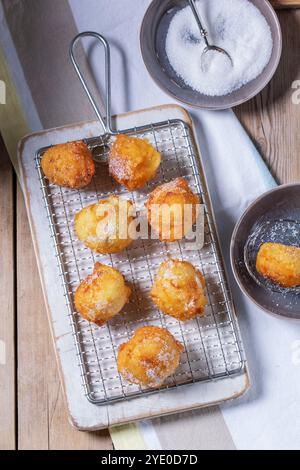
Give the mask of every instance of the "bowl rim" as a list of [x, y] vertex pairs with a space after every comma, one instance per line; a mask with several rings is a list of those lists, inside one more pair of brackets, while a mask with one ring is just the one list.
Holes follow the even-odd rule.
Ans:
[[[259, 94], [264, 89], [274, 76], [278, 67], [282, 54], [283, 43], [281, 26], [277, 15], [269, 0], [261, 0], [269, 10], [276, 26], [276, 30], [278, 34], [278, 49], [277, 54], [275, 57], [274, 63], [269, 75], [265, 78], [257, 89], [244, 98], [237, 99], [226, 105], [221, 106], [213, 105], [200, 105], [179, 97], [174, 93], [165, 87], [152, 71], [152, 68], [146, 59], [145, 46], [143, 39], [143, 35], [146, 25], [148, 17], [148, 13], [152, 7], [152, 5], [156, 0], [152, 0], [145, 13], [141, 24], [139, 38], [141, 55], [145, 66], [150, 76], [159, 88], [167, 94], [177, 100], [193, 108], [217, 111], [228, 109], [235, 107], [250, 100]], [[258, 79], [260, 75], [256, 78]]]
[[294, 315], [284, 314], [280, 314], [273, 311], [261, 305], [245, 288], [235, 267], [233, 251], [235, 247], [236, 237], [239, 230], [245, 219], [249, 213], [258, 203], [271, 194], [282, 191], [287, 188], [300, 188], [300, 183], [286, 183], [288, 184], [283, 184], [269, 190], [268, 190], [261, 195], [256, 198], [247, 208], [242, 214], [236, 223], [235, 227], [232, 234], [230, 244], [230, 262], [234, 277], [238, 285], [241, 290], [258, 308], [267, 313], [277, 318], [294, 320], [299, 322], [300, 318], [295, 317]]

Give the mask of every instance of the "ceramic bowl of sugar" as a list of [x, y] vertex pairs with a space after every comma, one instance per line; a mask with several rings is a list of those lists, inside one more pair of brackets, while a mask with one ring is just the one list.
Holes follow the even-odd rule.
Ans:
[[151, 76], [159, 86], [175, 98], [189, 105], [207, 109], [216, 110], [234, 107], [250, 99], [260, 92], [270, 81], [278, 66], [282, 49], [282, 35], [277, 15], [267, 0], [197, 0], [196, 5], [207, 30], [209, 42], [226, 50], [232, 58], [232, 64], [228, 62], [226, 56], [219, 53], [210, 54], [208, 66], [204, 70], [201, 66], [201, 56], [205, 46], [187, 0], [153, 0], [146, 13], [141, 27], [140, 38], [142, 55], [146, 66]]

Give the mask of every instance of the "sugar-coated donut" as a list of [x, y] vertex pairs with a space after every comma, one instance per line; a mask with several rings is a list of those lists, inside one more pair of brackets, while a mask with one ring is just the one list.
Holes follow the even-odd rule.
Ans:
[[110, 254], [120, 252], [129, 246], [133, 241], [129, 234], [130, 230], [130, 224], [134, 218], [134, 210], [132, 202], [128, 200], [123, 200], [116, 196], [112, 196], [107, 199], [101, 200], [95, 204], [89, 205], [76, 214], [75, 219], [74, 229], [78, 239], [84, 243], [89, 248], [101, 254]]
[[168, 376], [172, 375], [178, 366], [183, 347], [173, 336], [167, 329], [154, 326], [145, 326], [136, 330], [133, 336], [128, 342], [121, 345], [119, 349], [117, 361], [118, 369], [124, 379], [134, 384], [145, 385], [149, 387], [157, 387], [161, 386]]
[[153, 285], [151, 291], [151, 296], [154, 302], [162, 312], [182, 321], [190, 320], [198, 316], [203, 316], [207, 303], [207, 299], [205, 293], [205, 280], [201, 272], [188, 262], [184, 261], [170, 259], [161, 264]]
[[126, 187], [131, 191], [133, 190], [142, 188], [149, 181], [154, 178], [161, 161], [161, 154], [145, 139], [141, 139], [122, 134], [119, 134], [113, 144], [109, 156], [109, 171], [112, 177], [120, 184]]
[[256, 265], [256, 269], [261, 275], [286, 288], [291, 288], [300, 285], [300, 248], [277, 243], [264, 243], [260, 248], [257, 256]]
[[92, 155], [86, 144], [82, 141], [77, 141], [68, 143], [56, 145], [48, 149], [44, 154], [41, 161], [41, 167], [47, 179], [53, 184], [74, 189], [79, 189], [89, 185], [95, 173], [95, 167]]
[[170, 182], [157, 187], [150, 195], [146, 204], [148, 220], [150, 224], [158, 234], [161, 241], [170, 242], [182, 239], [190, 230], [196, 221], [198, 212], [198, 206], [200, 203], [199, 197], [191, 190], [187, 182], [184, 178], [178, 178]]
[[104, 324], [120, 312], [128, 301], [129, 297], [131, 293], [131, 289], [126, 285], [123, 275], [117, 270], [109, 266], [96, 262], [93, 273], [83, 280], [78, 287], [75, 293], [75, 306], [77, 311], [87, 320], [95, 323], [100, 326]]

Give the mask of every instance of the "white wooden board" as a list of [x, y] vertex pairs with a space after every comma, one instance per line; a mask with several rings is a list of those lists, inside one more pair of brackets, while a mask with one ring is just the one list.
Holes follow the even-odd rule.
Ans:
[[[241, 396], [249, 388], [249, 378], [247, 370], [239, 375], [217, 381], [197, 383], [176, 389], [168, 390], [118, 403], [98, 406], [90, 403], [84, 395], [77, 355], [67, 314], [63, 292], [53, 251], [52, 244], [34, 160], [36, 151], [45, 146], [99, 135], [102, 131], [100, 124], [96, 122], [87, 122], [41, 132], [27, 136], [20, 142], [18, 155], [25, 198], [30, 225], [51, 329], [56, 351], [71, 421], [74, 426], [81, 430], [90, 431], [143, 419], [212, 405]], [[183, 108], [175, 105], [158, 107], [117, 116], [116, 125], [118, 129], [123, 129], [171, 119], [183, 119], [191, 125], [190, 117]]]

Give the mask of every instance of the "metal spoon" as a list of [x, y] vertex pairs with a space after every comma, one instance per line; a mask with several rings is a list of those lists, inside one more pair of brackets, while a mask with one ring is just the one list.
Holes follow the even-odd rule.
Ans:
[[200, 31], [200, 33], [203, 38], [205, 42], [206, 46], [202, 53], [201, 60], [201, 67], [203, 71], [205, 69], [204, 64], [204, 60], [205, 54], [206, 54], [211, 51], [217, 52], [226, 55], [229, 60], [230, 60], [231, 66], [233, 66], [233, 61], [231, 57], [227, 51], [219, 47], [214, 45], [210, 45], [207, 38], [208, 34], [207, 30], [204, 29], [198, 10], [195, 3], [195, 0], [188, 0], [190, 6]]

